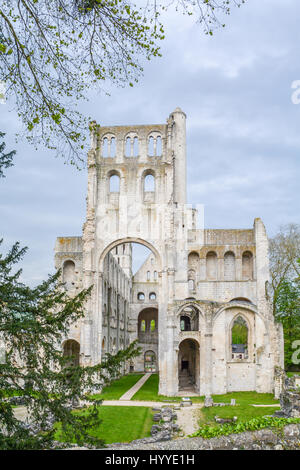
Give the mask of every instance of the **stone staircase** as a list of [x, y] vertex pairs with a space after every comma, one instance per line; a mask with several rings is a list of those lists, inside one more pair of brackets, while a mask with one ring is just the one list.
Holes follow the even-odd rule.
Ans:
[[179, 373], [179, 389], [182, 390], [190, 390], [194, 388], [194, 383], [193, 379], [188, 372], [188, 371], [189, 370], [185, 369]]

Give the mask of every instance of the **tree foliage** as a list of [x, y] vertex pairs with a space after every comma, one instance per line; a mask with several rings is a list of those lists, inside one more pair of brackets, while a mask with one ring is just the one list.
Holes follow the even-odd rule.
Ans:
[[235, 320], [235, 321], [233, 325], [231, 333], [232, 333], [232, 344], [242, 344], [247, 345], [248, 343], [248, 329], [245, 321], [240, 317]]
[[283, 324], [284, 334], [285, 366], [287, 369], [297, 365], [293, 363], [294, 341], [300, 340], [300, 266], [299, 262], [300, 254], [300, 226], [292, 223], [281, 227], [277, 235], [270, 239], [270, 265], [273, 311], [276, 319]]
[[[5, 256], [0, 255], [0, 347], [2, 342], [0, 366], [0, 449], [43, 449], [55, 447], [53, 423], [60, 422], [62, 431], [70, 443], [75, 436], [77, 444], [91, 446], [104, 446], [102, 441], [90, 435], [90, 431], [99, 424], [97, 404], [92, 402], [85, 413], [72, 413], [73, 405], [86, 398], [89, 393], [99, 390], [101, 383], [105, 384], [113, 377], [118, 376], [122, 363], [140, 353], [133, 342], [126, 350], [119, 351], [116, 355], [107, 355], [100, 365], [84, 367], [73, 365], [69, 357], [64, 357], [61, 351], [61, 343], [67, 336], [70, 324], [79, 321], [84, 315], [84, 305], [91, 289], [83, 290], [74, 297], [69, 297], [59, 283], [59, 272], [52, 276], [35, 288], [30, 288], [20, 282], [21, 269], [15, 271], [15, 266], [23, 257], [26, 251], [17, 242]], [[27, 426], [14, 415], [12, 404], [8, 397], [21, 396], [27, 409], [30, 425]]]
[[16, 152], [15, 151], [11, 151], [7, 153], [5, 153], [6, 144], [5, 143], [3, 139], [5, 135], [4, 133], [0, 132], [0, 140], [3, 140], [0, 144], [0, 178], [5, 177], [4, 173], [4, 169], [6, 169], [12, 166], [13, 166], [13, 158]]
[[275, 315], [277, 300], [282, 284], [286, 281], [290, 281], [300, 276], [300, 269], [297, 261], [300, 257], [300, 226], [295, 224], [290, 224], [280, 227], [278, 234], [269, 240], [270, 254], [270, 266], [271, 282], [273, 306], [273, 311]]
[[284, 334], [284, 342], [285, 364], [286, 369], [292, 369], [296, 366], [300, 367], [299, 365], [294, 363], [293, 356], [295, 350], [294, 343], [300, 340], [300, 278], [292, 280], [285, 280], [281, 283], [277, 293], [275, 318], [283, 324]]
[[102, 84], [108, 81], [120, 85], [128, 84], [132, 86], [143, 71], [142, 60], [160, 56], [159, 42], [165, 37], [161, 16], [163, 12], [172, 6], [189, 15], [197, 15], [197, 21], [204, 25], [204, 29], [207, 34], [212, 34], [213, 28], [222, 24], [218, 18], [218, 13], [229, 14], [232, 3], [238, 6], [246, 0], [174, 0], [166, 5], [156, 0], [139, 2], [140, 7], [130, 0], [2, 0], [0, 7], [0, 80], [6, 82], [7, 95], [15, 101], [19, 117], [23, 123], [27, 138], [35, 144], [41, 142], [67, 159], [78, 164], [83, 154], [86, 131], [89, 118], [79, 113], [76, 106], [79, 101], [86, 99], [87, 93], [91, 87], [102, 88]]

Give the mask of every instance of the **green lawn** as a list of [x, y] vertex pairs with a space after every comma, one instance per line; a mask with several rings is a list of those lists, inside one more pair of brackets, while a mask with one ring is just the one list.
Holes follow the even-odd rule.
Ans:
[[113, 381], [110, 385], [103, 388], [101, 394], [95, 394], [91, 396], [92, 399], [115, 400], [117, 400], [134, 385], [137, 383], [144, 374], [130, 374], [124, 376], [117, 380]]
[[[276, 404], [280, 401], [274, 399], [272, 394], [267, 394], [269, 393], [262, 394], [255, 392], [233, 392], [223, 395], [213, 395], [214, 402], [230, 403], [231, 399], [235, 398], [238, 404]], [[132, 398], [132, 400], [149, 401], [171, 401], [178, 402], [183, 399], [180, 397], [169, 397], [158, 394], [159, 378], [158, 374], [152, 374], [151, 376], [145, 383], [141, 388]], [[203, 396], [192, 396], [191, 399], [194, 403], [205, 401]]]
[[289, 377], [293, 377], [295, 375], [300, 375], [300, 371], [298, 372], [286, 372], [287, 376]]
[[150, 377], [135, 395], [130, 400], [145, 401], [177, 401], [175, 402], [181, 401], [181, 397], [169, 397], [158, 395], [159, 378], [159, 374], [152, 374]]
[[215, 403], [230, 403], [231, 399], [235, 399], [237, 404], [241, 405], [258, 404], [266, 404], [264, 405], [278, 404], [279, 400], [274, 399], [274, 395], [270, 393], [258, 393], [253, 391], [245, 392], [233, 392], [222, 395], [213, 395], [212, 397]]
[[[150, 435], [151, 428], [153, 424], [151, 408], [147, 407], [109, 406], [99, 406], [99, 416], [102, 421], [98, 427], [89, 433], [93, 436], [104, 440], [106, 444], [109, 444], [117, 442], [130, 442], [133, 440], [151, 436]], [[55, 438], [60, 441], [64, 442], [63, 436], [61, 435], [59, 423], [57, 426], [58, 429], [55, 435]]]
[[[183, 399], [180, 397], [169, 397], [158, 394], [159, 382], [159, 374], [152, 374], [150, 377], [140, 389], [132, 398], [131, 400], [144, 401], [155, 401], [162, 402], [166, 401], [171, 402], [179, 402]], [[196, 402], [203, 401], [203, 397], [192, 397], [192, 401]]]
[[206, 408], [202, 408], [200, 414], [199, 425], [208, 424], [213, 424], [218, 426], [214, 419], [216, 415], [221, 418], [233, 418], [235, 415], [238, 419], [237, 423], [238, 422], [244, 422], [248, 421], [253, 418], [267, 415], [271, 415], [280, 408], [276, 407], [254, 407], [247, 404], [242, 404], [235, 406], [214, 407]]
[[223, 395], [214, 395], [213, 398], [215, 403], [229, 403], [233, 397], [236, 401], [236, 406], [211, 407], [199, 409], [199, 427], [201, 429], [208, 425], [214, 428], [221, 428], [222, 425], [215, 422], [215, 416], [222, 418], [232, 418], [235, 416], [238, 418], [236, 424], [246, 422], [252, 419], [262, 417], [266, 415], [271, 415], [280, 408], [276, 407], [253, 407], [252, 404], [257, 404], [274, 405], [279, 403], [279, 401], [274, 399], [272, 394], [252, 392], [233, 392]]

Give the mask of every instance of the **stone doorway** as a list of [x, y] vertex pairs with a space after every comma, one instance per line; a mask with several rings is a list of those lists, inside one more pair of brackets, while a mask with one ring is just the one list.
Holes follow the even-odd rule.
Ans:
[[196, 340], [190, 339], [186, 339], [181, 342], [179, 347], [178, 362], [178, 368], [179, 392], [199, 392], [199, 378], [200, 374], [199, 353], [199, 345]]
[[155, 372], [157, 371], [156, 360], [156, 354], [152, 351], [150, 350], [146, 352], [144, 356], [144, 370], [146, 373], [149, 372]]

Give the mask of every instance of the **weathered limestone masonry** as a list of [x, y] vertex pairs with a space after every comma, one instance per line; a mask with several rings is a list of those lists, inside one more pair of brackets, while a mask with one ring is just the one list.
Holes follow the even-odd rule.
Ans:
[[159, 437], [163, 441], [164, 437], [163, 435], [156, 437], [142, 439], [134, 441], [128, 444], [112, 444], [108, 446], [110, 450], [116, 449], [117, 450], [186, 450], [190, 451], [195, 450], [284, 450], [300, 450], [300, 424], [289, 424], [281, 430], [264, 429], [256, 431], [250, 431], [238, 434], [234, 434], [208, 439], [204, 439], [199, 437], [170, 440], [166, 442], [158, 442]]
[[[91, 148], [88, 154], [87, 214], [82, 236], [57, 238], [55, 250], [56, 268], [62, 268], [63, 278], [71, 295], [82, 287], [94, 286], [84, 319], [72, 328], [63, 345], [66, 354], [78, 354], [78, 359], [83, 365], [98, 363], [105, 352], [114, 352], [138, 338], [143, 354], [130, 366], [133, 371], [160, 371], [159, 393], [172, 397], [189, 391], [206, 396], [240, 390], [274, 391], [274, 367], [283, 367], [283, 341], [281, 325], [275, 324], [267, 293], [269, 277], [268, 240], [263, 222], [257, 217], [252, 229], [239, 230], [206, 229], [196, 227], [197, 211], [186, 204], [186, 114], [177, 107], [165, 124], [103, 127], [91, 122]], [[134, 277], [131, 268], [132, 254], [131, 243], [141, 243], [153, 252]], [[237, 327], [247, 332], [239, 340], [233, 331]]]
[[296, 375], [292, 377], [287, 377], [283, 372], [283, 380], [282, 389], [280, 395], [280, 410], [276, 411], [275, 415], [280, 417], [295, 418], [300, 418], [300, 376]]

